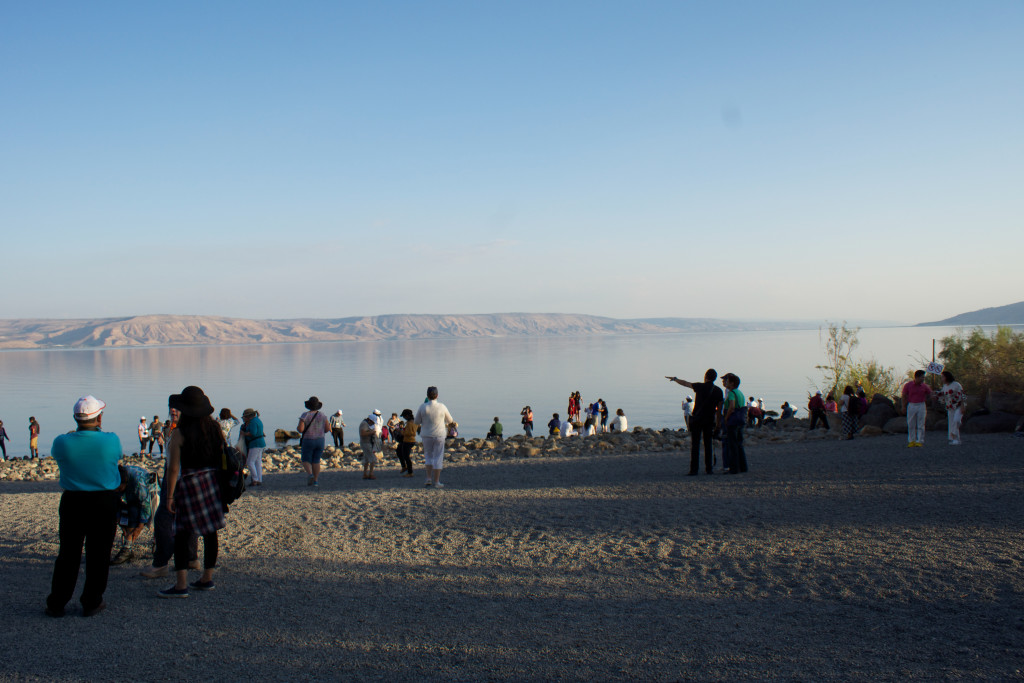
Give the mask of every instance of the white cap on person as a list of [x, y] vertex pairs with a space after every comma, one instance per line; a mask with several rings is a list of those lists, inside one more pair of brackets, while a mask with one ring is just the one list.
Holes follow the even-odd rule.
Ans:
[[87, 420], [95, 418], [105, 409], [106, 404], [92, 395], [88, 395], [77, 400], [74, 407], [74, 418], [81, 420]]

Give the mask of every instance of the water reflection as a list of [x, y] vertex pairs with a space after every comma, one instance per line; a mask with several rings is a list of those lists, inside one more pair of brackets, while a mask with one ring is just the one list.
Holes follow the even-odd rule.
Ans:
[[[48, 453], [54, 435], [74, 428], [70, 409], [77, 397], [91, 392], [109, 403], [104, 428], [118, 433], [127, 452], [138, 449], [135, 428], [141, 415], [167, 417], [166, 398], [190, 383], [202, 386], [218, 407], [230, 407], [237, 416], [246, 407], [259, 409], [269, 432], [275, 428], [294, 429], [306, 398], [315, 394], [323, 400], [325, 412], [343, 409], [348, 426], [346, 440], [355, 440], [357, 422], [376, 407], [388, 416], [422, 402], [427, 385], [436, 384], [465, 436], [483, 436], [495, 415], [502, 419], [507, 434], [520, 433], [519, 410], [528, 403], [534, 408], [538, 432], [553, 412], [564, 413], [570, 391], [580, 390], [585, 401], [603, 397], [612, 411], [622, 406], [633, 425], [677, 427], [681, 422], [682, 388], [664, 381], [665, 374], [698, 380], [709, 366], [741, 375], [746, 394], [764, 398], [774, 410], [786, 399], [802, 407], [823, 355], [818, 330], [558, 338], [487, 338], [401, 341], [0, 352], [0, 374], [3, 378], [0, 414], [11, 437], [13, 453], [27, 453], [28, 415], [35, 415], [42, 424], [41, 450]], [[881, 328], [861, 330], [861, 354], [901, 368], [910, 367], [918, 356], [931, 356], [931, 340], [952, 332], [952, 328]]]

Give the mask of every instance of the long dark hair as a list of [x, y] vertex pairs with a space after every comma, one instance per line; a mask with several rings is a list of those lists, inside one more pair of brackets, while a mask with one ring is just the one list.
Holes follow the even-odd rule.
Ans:
[[179, 419], [176, 428], [182, 435], [182, 451], [201, 463], [215, 464], [220, 457], [224, 439], [223, 432], [215, 420], [209, 415], [198, 417], [182, 414]]

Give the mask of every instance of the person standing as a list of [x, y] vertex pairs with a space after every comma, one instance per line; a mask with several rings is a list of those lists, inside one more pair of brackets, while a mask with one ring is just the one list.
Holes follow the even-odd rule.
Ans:
[[415, 444], [418, 430], [415, 420], [415, 416], [409, 408], [403, 410], [401, 416], [404, 421], [400, 435], [400, 441], [397, 448], [397, 456], [402, 467], [402, 475], [407, 478], [413, 477], [413, 469], [411, 461], [411, 452]]
[[827, 432], [831, 429], [828, 420], [824, 401], [822, 397], [821, 391], [816, 391], [808, 403], [808, 410], [810, 414], [810, 423], [809, 430], [816, 430], [817, 423], [821, 420]]
[[966, 405], [966, 396], [962, 387], [950, 371], [943, 371], [941, 375], [943, 380], [943, 386], [937, 393], [940, 400], [945, 406], [947, 413], [948, 437], [949, 445], [957, 446], [961, 444], [960, 437], [960, 426]]
[[230, 437], [231, 432], [234, 427], [240, 424], [240, 422], [238, 418], [234, 416], [229, 408], [221, 408], [217, 421], [222, 431], [226, 443], [232, 444]]
[[[174, 557], [176, 577], [175, 585], [158, 592], [160, 598], [189, 598], [189, 587], [201, 591], [214, 590], [213, 574], [219, 554], [218, 530], [225, 527], [224, 506], [221, 501], [216, 473], [220, 463], [225, 443], [220, 425], [211, 417], [215, 409], [202, 389], [196, 386], [188, 386], [181, 393], [169, 396], [169, 407], [179, 411], [180, 418], [168, 444], [167, 492], [168, 497], [164, 504], [174, 517]], [[189, 584], [190, 544], [193, 535], [204, 537], [203, 572], [199, 579]]]
[[609, 411], [605, 401], [602, 399], [598, 399], [600, 418], [600, 429], [601, 433], [606, 433], [608, 430], [608, 425]]
[[315, 396], [311, 396], [304, 404], [307, 410], [300, 418], [297, 428], [301, 435], [300, 441], [302, 465], [308, 476], [307, 485], [317, 487], [319, 486], [320, 463], [325, 444], [325, 435], [330, 432], [330, 426], [326, 416], [319, 412], [322, 402]]
[[5, 429], [4, 429], [2, 420], [0, 420], [0, 451], [2, 451], [3, 459], [5, 461], [9, 460], [8, 459], [4, 442], [10, 440]]
[[148, 454], [152, 455], [154, 443], [159, 445], [160, 454], [163, 454], [164, 448], [164, 444], [162, 436], [162, 423], [157, 415], [154, 415], [153, 420], [149, 426]]
[[397, 443], [400, 439], [400, 434], [398, 433], [400, 420], [397, 413], [392, 413], [392, 415], [387, 422], [386, 427], [387, 434], [385, 441], [392, 443]]
[[455, 423], [446, 406], [438, 401], [439, 392], [436, 386], [430, 386], [427, 390], [427, 402], [420, 405], [414, 419], [416, 425], [420, 425], [426, 466], [427, 479], [425, 484], [427, 487], [444, 488], [439, 479], [443, 466], [445, 439], [448, 425]]
[[377, 479], [373, 473], [377, 460], [377, 452], [382, 452], [380, 426], [377, 420], [377, 410], [366, 417], [359, 426], [360, 443], [363, 465], [363, 480], [370, 480]]
[[245, 447], [246, 467], [250, 474], [252, 486], [262, 486], [262, 458], [266, 444], [264, 426], [256, 409], [246, 408], [243, 412], [243, 423], [240, 432], [244, 440]]
[[533, 428], [534, 424], [532, 407], [526, 405], [521, 412], [521, 422], [523, 426], [525, 435], [528, 438], [532, 438], [533, 434]]
[[908, 432], [908, 447], [923, 447], [924, 443], [926, 414], [926, 403], [931, 396], [932, 390], [924, 381], [926, 372], [918, 369], [914, 374], [914, 379], [903, 386], [901, 394], [903, 411], [907, 418]]
[[724, 450], [728, 451], [723, 457], [727, 465], [729, 475], [747, 472], [747, 464], [743, 442], [743, 431], [747, 420], [745, 413], [750, 408], [745, 403], [744, 395], [739, 390], [740, 378], [733, 373], [726, 373], [723, 377], [723, 384], [728, 392], [724, 400], [725, 413], [724, 419], [727, 435]]
[[77, 427], [76, 431], [58, 436], [53, 442], [51, 453], [59, 468], [60, 484], [64, 490], [59, 505], [59, 550], [54, 566], [50, 593], [46, 599], [45, 613], [52, 617], [64, 617], [66, 605], [73, 595], [78, 576], [84, 543], [86, 557], [85, 582], [80, 599], [84, 616], [91, 617], [106, 608], [103, 598], [108, 579], [110, 555], [116, 531], [120, 500], [117, 490], [121, 483], [118, 464], [122, 454], [120, 442], [116, 434], [101, 431], [104, 402], [88, 394], [75, 402], [73, 414]]
[[[174, 553], [174, 516], [163, 503], [169, 499], [168, 488], [168, 476], [169, 461], [165, 459], [160, 494], [161, 503], [155, 511], [153, 521], [153, 564], [139, 573], [146, 579], [162, 578], [168, 576], [168, 564]], [[178, 409], [170, 408], [169, 417], [163, 427], [164, 442], [169, 445], [171, 435], [176, 428], [180, 415]], [[198, 537], [193, 533], [189, 540], [189, 568], [198, 570], [201, 566], [198, 560]]]
[[852, 440], [857, 426], [857, 418], [856, 393], [852, 386], [846, 385], [840, 399], [840, 413], [842, 424], [842, 440]]
[[722, 405], [724, 398], [722, 390], [713, 384], [717, 378], [717, 372], [710, 368], [705, 374], [703, 382], [691, 382], [673, 377], [665, 377], [671, 381], [693, 390], [696, 398], [690, 421], [689, 429], [691, 434], [691, 461], [688, 476], [696, 476], [699, 471], [700, 440], [704, 440], [705, 472], [711, 475], [713, 471], [714, 455], [712, 438], [719, 421], [719, 409]]
[[346, 426], [343, 420], [343, 412], [340, 408], [330, 419], [330, 424], [331, 432], [335, 448], [344, 448], [344, 427]]
[[684, 418], [684, 425], [687, 431], [689, 431], [690, 427], [692, 412], [692, 397], [686, 396], [681, 405]]
[[144, 416], [140, 418], [140, 422], [137, 428], [140, 446], [139, 456], [145, 455], [147, 447], [149, 443], [149, 426], [146, 417]]
[[38, 447], [38, 441], [41, 431], [40, 426], [33, 415], [29, 420], [30, 442], [29, 440], [30, 450], [30, 458], [39, 458]]

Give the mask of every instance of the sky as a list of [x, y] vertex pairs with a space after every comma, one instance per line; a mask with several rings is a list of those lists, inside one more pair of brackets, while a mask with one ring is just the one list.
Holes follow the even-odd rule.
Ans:
[[267, 318], [336, 317], [401, 313], [569, 312], [627, 318], [665, 316], [747, 319], [862, 319], [919, 322], [1024, 300], [1024, 39], [1024, 2], [741, 2], [471, 1], [459, 2], [66, 2], [0, 3], [0, 318], [88, 318], [165, 313]]

